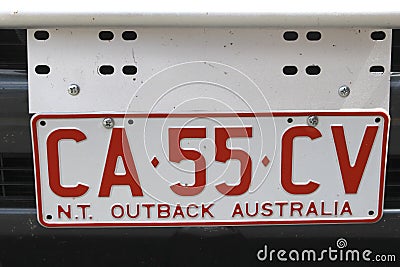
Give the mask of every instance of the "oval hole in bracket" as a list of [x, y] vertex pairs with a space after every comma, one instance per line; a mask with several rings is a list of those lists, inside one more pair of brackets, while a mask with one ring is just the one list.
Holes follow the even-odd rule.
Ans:
[[48, 31], [42, 30], [37, 30], [39, 31], [35, 31], [34, 36], [35, 39], [37, 40], [44, 41], [48, 39], [49, 39], [50, 36]]
[[114, 73], [114, 67], [110, 65], [102, 65], [101, 67], [100, 65], [99, 72], [100, 74], [105, 75], [110, 75]]
[[383, 31], [375, 31], [371, 33], [371, 39], [375, 41], [381, 41], [385, 39], [386, 37], [386, 33]]
[[50, 67], [47, 65], [37, 65], [35, 68], [35, 72], [40, 75], [46, 75], [50, 73]]
[[114, 36], [113, 32], [109, 31], [102, 31], [97, 35], [99, 35], [99, 39], [105, 41], [111, 41], [114, 37]]
[[371, 66], [369, 70], [371, 72], [369, 73], [376, 74], [383, 74], [385, 72], [385, 68], [384, 67], [379, 65], [374, 65], [376, 66]]
[[125, 65], [124, 67], [123, 65], [122, 72], [126, 75], [135, 75], [137, 72], [137, 67], [132, 65]]
[[289, 75], [289, 76], [297, 74], [298, 70], [296, 66], [284, 66], [283, 71], [283, 72], [285, 75]]
[[319, 75], [321, 71], [321, 68], [317, 65], [309, 65], [311, 66], [307, 66], [306, 69], [306, 73], [309, 75], [316, 76], [314, 75]]
[[322, 36], [320, 32], [318, 31], [309, 31], [308, 33], [307, 31], [306, 38], [310, 41], [318, 41], [320, 40]]
[[136, 40], [137, 38], [137, 33], [134, 31], [124, 31], [122, 34], [122, 36], [123, 40], [130, 41]]
[[283, 36], [284, 40], [289, 41], [294, 41], [298, 39], [298, 33], [294, 31], [287, 31], [285, 32], [284, 32]]

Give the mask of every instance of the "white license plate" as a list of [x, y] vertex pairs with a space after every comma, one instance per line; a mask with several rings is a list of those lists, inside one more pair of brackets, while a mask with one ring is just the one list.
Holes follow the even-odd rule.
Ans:
[[42, 225], [50, 227], [114, 226], [211, 225], [296, 224], [357, 222], [376, 222], [382, 214], [389, 116], [382, 111], [346, 112], [330, 112], [316, 111], [308, 112], [186, 114], [88, 114], [36, 115], [32, 120], [32, 131], [35, 162], [38, 218]]

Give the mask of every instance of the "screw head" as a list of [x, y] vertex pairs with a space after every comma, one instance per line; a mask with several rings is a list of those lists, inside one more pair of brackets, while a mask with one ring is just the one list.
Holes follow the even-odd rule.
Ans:
[[68, 93], [73, 96], [75, 96], [79, 94], [80, 90], [79, 86], [76, 84], [72, 84], [68, 86]]
[[318, 124], [319, 120], [317, 116], [313, 115], [309, 116], [307, 119], [307, 123], [309, 126], [316, 127]]
[[105, 128], [108, 129], [112, 129], [114, 126], [114, 120], [111, 118], [104, 118], [102, 123]]
[[349, 96], [350, 92], [350, 88], [349, 87], [344, 85], [345, 86], [341, 86], [338, 90], [338, 94], [342, 97], [346, 97]]

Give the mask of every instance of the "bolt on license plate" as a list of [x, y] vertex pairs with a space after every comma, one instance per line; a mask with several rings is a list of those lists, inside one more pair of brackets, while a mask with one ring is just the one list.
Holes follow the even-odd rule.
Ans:
[[36, 114], [32, 120], [32, 130], [35, 166], [38, 219], [42, 225], [52, 227], [143, 226], [293, 224], [372, 222], [379, 220], [382, 214], [389, 117], [383, 110], [365, 111], [329, 111], [253, 113], [165, 114]]

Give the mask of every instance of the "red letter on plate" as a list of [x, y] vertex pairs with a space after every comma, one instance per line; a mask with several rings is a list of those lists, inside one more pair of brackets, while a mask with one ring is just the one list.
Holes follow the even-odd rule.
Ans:
[[[102, 179], [101, 185], [98, 196], [101, 197], [109, 197], [110, 195], [111, 187], [115, 185], [128, 185], [131, 190], [132, 196], [143, 196], [143, 194], [139, 181], [136, 169], [133, 158], [128, 141], [124, 128], [113, 128], [107, 156]], [[121, 158], [125, 169], [125, 174], [115, 174], [115, 168], [119, 157]]]
[[48, 165], [49, 185], [52, 191], [57, 195], [63, 197], [78, 197], [83, 195], [90, 188], [87, 186], [79, 183], [75, 186], [70, 186], [68, 187], [61, 185], [60, 178], [59, 151], [59, 141], [65, 139], [71, 139], [79, 142], [86, 139], [85, 134], [80, 131], [76, 129], [59, 129], [54, 131], [48, 136], [47, 141], [47, 157]]
[[367, 163], [377, 132], [379, 126], [367, 126], [365, 132], [357, 157], [354, 166], [351, 166], [348, 151], [344, 134], [343, 126], [331, 126], [333, 136], [343, 181], [344, 189], [347, 194], [353, 194], [357, 193], [359, 185]]
[[177, 194], [183, 196], [193, 196], [198, 194], [203, 191], [206, 184], [206, 163], [204, 158], [201, 153], [195, 150], [182, 149], [180, 145], [180, 141], [185, 138], [206, 138], [206, 128], [169, 128], [169, 160], [173, 162], [179, 163], [183, 160], [189, 160], [194, 161], [195, 169], [195, 183], [189, 186], [178, 183], [174, 184], [170, 186], [171, 190]]
[[306, 184], [294, 184], [292, 180], [292, 172], [293, 150], [293, 142], [295, 137], [308, 137], [313, 140], [322, 136], [319, 130], [313, 127], [309, 126], [298, 126], [289, 129], [285, 132], [282, 138], [282, 144], [281, 167], [281, 182], [283, 187], [288, 193], [295, 194], [309, 194], [315, 191], [319, 186], [317, 182], [310, 181]]
[[227, 195], [231, 196], [244, 194], [248, 190], [251, 183], [252, 175], [252, 162], [251, 158], [245, 151], [237, 149], [231, 149], [226, 147], [226, 141], [231, 138], [244, 137], [248, 138], [252, 137], [252, 127], [230, 127], [228, 128], [215, 128], [215, 139], [216, 149], [215, 160], [221, 162], [225, 162], [231, 159], [236, 159], [240, 161], [240, 183], [237, 185], [230, 185], [223, 183], [216, 185], [217, 190], [221, 193]]

